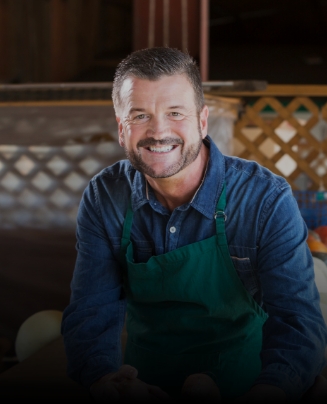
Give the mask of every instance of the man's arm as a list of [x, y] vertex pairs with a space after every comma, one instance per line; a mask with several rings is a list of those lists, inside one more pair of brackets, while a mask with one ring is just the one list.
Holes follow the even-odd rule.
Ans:
[[312, 257], [306, 242], [307, 229], [300, 213], [296, 201], [288, 187], [277, 195], [273, 194], [267, 201], [261, 220], [261, 225], [258, 243], [258, 264], [263, 296], [264, 307], [269, 316], [263, 328], [263, 343], [261, 355], [262, 361], [262, 371], [255, 383], [257, 385], [271, 385], [282, 389], [288, 397], [299, 398], [314, 382], [315, 378], [326, 364], [324, 359], [324, 355], [327, 338], [326, 326], [320, 308], [318, 291], [314, 279], [314, 271]]
[[117, 371], [122, 363], [121, 340], [121, 334], [125, 319], [126, 303], [123, 295], [121, 269], [116, 260], [105, 229], [97, 202], [97, 191], [95, 182], [90, 182], [82, 197], [77, 218], [76, 242], [77, 255], [73, 278], [71, 284], [71, 299], [63, 314], [62, 331], [68, 363], [68, 375], [73, 379], [88, 388], [92, 383], [108, 373]]
[[[68, 375], [74, 380], [88, 388], [96, 401], [145, 400], [165, 400], [170, 397], [158, 387], [146, 384], [137, 378], [137, 369], [127, 365], [123, 365], [121, 337], [125, 319], [126, 305], [122, 284], [122, 270], [117, 259], [120, 248], [120, 239], [116, 230], [123, 225], [109, 215], [109, 222], [115, 227], [111, 239], [107, 232], [110, 228], [104, 226], [101, 216], [101, 210], [97, 203], [99, 197], [97, 192], [96, 183], [91, 182], [84, 193], [80, 205], [77, 220], [77, 257], [71, 287], [71, 297], [70, 302], [63, 314], [62, 331], [68, 363]], [[110, 206], [106, 203], [106, 208], [110, 213]]]

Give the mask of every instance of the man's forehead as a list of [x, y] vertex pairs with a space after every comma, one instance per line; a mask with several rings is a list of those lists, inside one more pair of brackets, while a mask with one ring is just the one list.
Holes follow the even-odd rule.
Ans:
[[177, 74], [173, 75], [162, 75], [155, 79], [150, 79], [142, 78], [135, 76], [131, 75], [126, 77], [122, 83], [120, 94], [122, 95], [125, 91], [125, 93], [129, 93], [134, 90], [138, 90], [138, 89], [142, 90], [144, 87], [141, 83], [154, 84], [159, 84], [163, 82], [169, 82], [182, 84], [184, 87], [188, 87], [193, 88], [188, 78], [185, 74]]
[[178, 74], [174, 75], [163, 75], [154, 80], [145, 79], [133, 76], [129, 76], [123, 81], [120, 92], [120, 98], [122, 103], [131, 102], [134, 98], [135, 100], [145, 97], [150, 97], [155, 94], [159, 94], [163, 97], [175, 97], [179, 98], [188, 94], [188, 100], [191, 92], [195, 95], [193, 87], [185, 74]]

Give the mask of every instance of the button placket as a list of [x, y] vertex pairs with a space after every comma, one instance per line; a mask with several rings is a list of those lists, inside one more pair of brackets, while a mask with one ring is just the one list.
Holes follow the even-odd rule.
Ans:
[[175, 209], [172, 213], [167, 224], [166, 231], [166, 244], [165, 246], [166, 252], [171, 251], [177, 248], [178, 248], [178, 243], [183, 219], [185, 216], [185, 212], [178, 209]]

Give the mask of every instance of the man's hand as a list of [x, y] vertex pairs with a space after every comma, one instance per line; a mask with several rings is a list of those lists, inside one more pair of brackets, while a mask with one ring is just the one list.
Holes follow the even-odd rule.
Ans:
[[275, 403], [273, 404], [286, 402], [286, 395], [284, 391], [276, 386], [263, 384], [259, 384], [254, 386], [246, 393], [240, 397], [239, 397], [232, 403], [239, 404], [253, 403], [261, 404], [266, 403], [264, 404]]
[[101, 402], [126, 402], [130, 403], [137, 402], [157, 402], [170, 399], [169, 395], [158, 387], [156, 386], [146, 384], [137, 378], [138, 370], [129, 365], [123, 365], [117, 372], [113, 372], [106, 375], [93, 384], [90, 389], [90, 392], [96, 401]]
[[213, 379], [206, 374], [202, 373], [189, 375], [183, 384], [181, 394], [182, 402], [188, 403], [193, 402], [197, 404], [200, 403], [205, 404], [212, 403], [217, 404], [221, 401], [221, 397], [219, 389]]

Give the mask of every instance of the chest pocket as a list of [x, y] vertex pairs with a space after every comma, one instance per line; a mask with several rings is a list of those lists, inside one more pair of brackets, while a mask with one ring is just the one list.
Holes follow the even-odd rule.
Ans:
[[236, 269], [237, 273], [241, 280], [245, 288], [260, 306], [262, 305], [262, 301], [261, 290], [258, 275], [256, 270], [252, 266], [250, 258], [246, 257], [242, 258], [232, 255], [231, 254], [231, 258], [235, 269]]
[[133, 240], [134, 260], [135, 263], [146, 263], [149, 259], [151, 256], [156, 255], [155, 247], [153, 242], [149, 241], [147, 241]]

